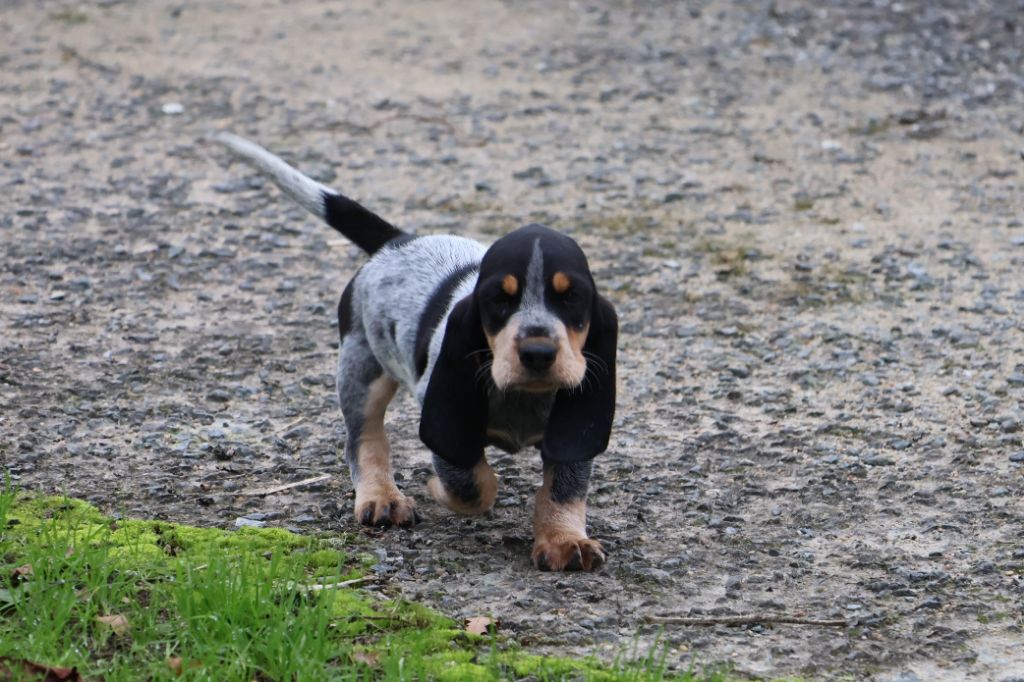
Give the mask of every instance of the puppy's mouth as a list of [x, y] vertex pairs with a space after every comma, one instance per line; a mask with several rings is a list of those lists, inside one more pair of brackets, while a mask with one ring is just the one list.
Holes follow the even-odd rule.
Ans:
[[554, 370], [542, 371], [533, 371], [521, 366], [518, 378], [514, 378], [506, 388], [511, 390], [529, 393], [549, 393], [564, 389], [571, 390], [579, 387], [582, 381], [576, 381]]
[[543, 378], [529, 378], [514, 383], [508, 387], [516, 391], [531, 393], [550, 393], [562, 388], [561, 384], [553, 379]]

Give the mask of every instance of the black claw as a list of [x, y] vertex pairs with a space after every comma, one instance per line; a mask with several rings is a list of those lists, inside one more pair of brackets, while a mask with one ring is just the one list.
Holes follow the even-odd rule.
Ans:
[[413, 513], [408, 516], [396, 525], [402, 528], [410, 528], [416, 523], [415, 514]]
[[548, 562], [546, 554], [542, 553], [537, 557], [536, 562], [536, 566], [538, 570], [543, 571], [550, 571], [552, 570]]
[[567, 564], [564, 570], [571, 571], [577, 571], [582, 570], [583, 566], [582, 554], [579, 547], [575, 547], [573, 556]]
[[386, 528], [392, 526], [392, 521], [390, 517], [391, 505], [389, 504], [385, 504], [380, 511], [379, 518], [375, 524], [377, 527]]
[[373, 525], [373, 520], [375, 505], [371, 502], [364, 510], [361, 516], [361, 523], [364, 525]]

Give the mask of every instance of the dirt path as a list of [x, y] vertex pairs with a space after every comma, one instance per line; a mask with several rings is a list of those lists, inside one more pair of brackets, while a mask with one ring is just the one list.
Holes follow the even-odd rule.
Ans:
[[[0, 15], [0, 177], [4, 209], [0, 214], [0, 461], [25, 487], [80, 496], [124, 514], [230, 526], [240, 517], [298, 529], [360, 532], [351, 521], [351, 489], [338, 454], [344, 435], [333, 392], [334, 306], [360, 255], [202, 137], [229, 128], [259, 141], [410, 230], [455, 231], [487, 239], [529, 220], [543, 220], [578, 237], [622, 319], [620, 407], [611, 449], [598, 460], [590, 528], [611, 550], [610, 564], [598, 575], [540, 575], [528, 567], [529, 510], [540, 465], [534, 456], [495, 457], [504, 485], [492, 518], [455, 519], [425, 497], [428, 456], [416, 437], [416, 409], [407, 397], [389, 415], [399, 473], [427, 520], [414, 530], [371, 538], [390, 585], [456, 615], [495, 614], [505, 632], [545, 650], [615, 653], [638, 632], [643, 646], [658, 634], [641, 616], [783, 612], [851, 621], [850, 629], [793, 625], [665, 628], [673, 664], [728, 662], [744, 673], [889, 680], [1016, 679], [1024, 675], [1024, 479], [1024, 161], [1024, 3], [842, 2], [547, 3], [371, 2], [8, 2]], [[234, 493], [331, 473], [328, 484], [261, 498]]]

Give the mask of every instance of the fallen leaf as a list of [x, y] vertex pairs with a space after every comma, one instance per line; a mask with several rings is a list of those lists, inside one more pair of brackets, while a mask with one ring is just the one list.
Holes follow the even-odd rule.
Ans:
[[465, 629], [469, 634], [486, 635], [491, 627], [497, 628], [497, 623], [489, 617], [478, 616], [467, 619]]
[[42, 682], [80, 682], [81, 678], [76, 668], [70, 668], [49, 666], [26, 660], [19, 660], [5, 657], [0, 659], [0, 679], [6, 680], [13, 679], [20, 679], [24, 677], [31, 677]]
[[115, 614], [106, 616], [98, 616], [97, 621], [109, 627], [116, 635], [124, 635], [129, 631], [130, 627], [129, 619], [122, 614]]
[[33, 570], [31, 564], [27, 564], [14, 568], [10, 575], [11, 585], [17, 585], [26, 580], [33, 575]]
[[379, 653], [371, 651], [358, 650], [351, 653], [351, 657], [354, 662], [362, 663], [370, 667], [376, 667], [379, 663]]
[[[172, 656], [167, 659], [167, 665], [176, 676], [180, 676], [186, 671], [186, 665], [182, 658], [177, 656]], [[197, 669], [202, 667], [202, 663], [197, 660], [188, 662], [187, 669]]]

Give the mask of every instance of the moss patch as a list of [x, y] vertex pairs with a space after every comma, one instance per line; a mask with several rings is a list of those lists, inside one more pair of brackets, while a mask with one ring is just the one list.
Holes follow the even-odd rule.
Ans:
[[[76, 668], [86, 679], [123, 680], [342, 680], [371, 679], [468, 681], [531, 678], [546, 680], [635, 680], [696, 679], [689, 674], [670, 674], [663, 660], [652, 658], [607, 666], [594, 659], [581, 661], [532, 655], [501, 639], [467, 634], [458, 623], [428, 608], [341, 583], [358, 578], [365, 568], [359, 555], [336, 539], [302, 537], [279, 529], [245, 528], [234, 532], [154, 521], [112, 519], [79, 500], [18, 494], [0, 490], [0, 660]], [[725, 679], [710, 672], [698, 679]]]

